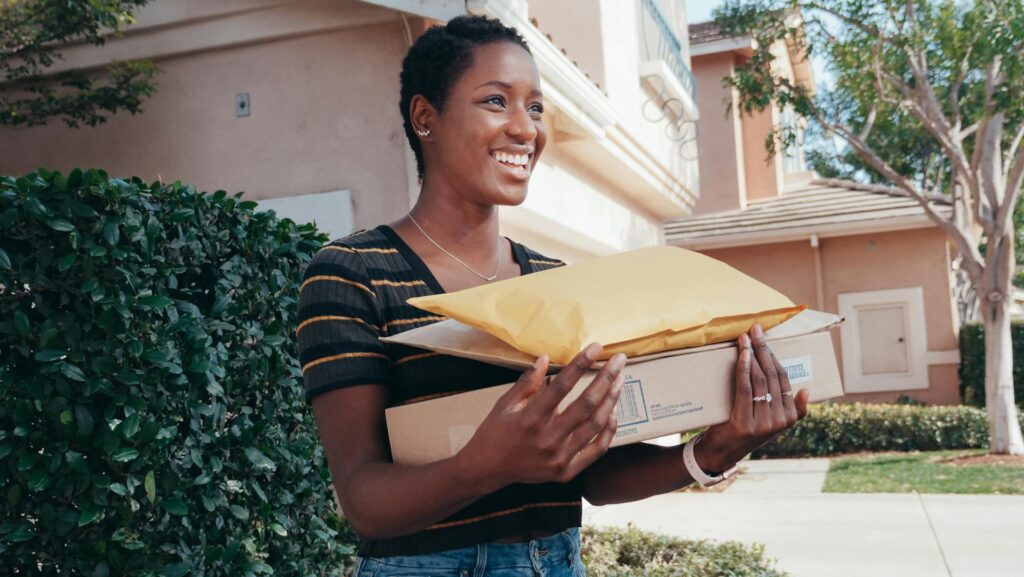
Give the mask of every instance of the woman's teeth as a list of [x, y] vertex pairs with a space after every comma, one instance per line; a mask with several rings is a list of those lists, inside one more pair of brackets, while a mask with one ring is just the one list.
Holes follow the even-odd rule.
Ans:
[[520, 166], [525, 166], [528, 162], [530, 156], [525, 154], [521, 155], [516, 155], [499, 151], [492, 154], [493, 157], [500, 162]]

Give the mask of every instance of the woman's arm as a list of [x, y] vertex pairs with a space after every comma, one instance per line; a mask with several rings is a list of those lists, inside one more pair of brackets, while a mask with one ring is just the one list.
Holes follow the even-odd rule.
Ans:
[[[734, 407], [729, 421], [709, 428], [695, 448], [694, 457], [703, 471], [719, 473], [805, 416], [809, 391], [802, 389], [795, 395], [784, 395], [791, 387], [785, 370], [770, 351], [759, 326], [755, 325], [749, 336], [743, 334], [738, 340], [740, 354], [736, 370]], [[694, 482], [683, 462], [683, 446], [667, 447], [638, 443], [611, 449], [584, 472], [584, 496], [591, 504], [600, 505], [634, 501], [676, 490]], [[769, 392], [782, 402], [753, 402], [751, 397], [764, 395]]]
[[483, 487], [469, 476], [456, 457], [422, 466], [407, 466], [390, 463], [385, 443], [386, 429], [384, 418], [386, 403], [386, 389], [380, 385], [364, 385], [335, 390], [313, 398], [313, 409], [324, 445], [336, 492], [343, 511], [354, 531], [365, 539], [382, 539], [416, 532], [460, 510], [486, 493]]
[[557, 413], [558, 404], [596, 359], [601, 347], [592, 345], [580, 353], [548, 383], [544, 377], [548, 366], [545, 354], [499, 400], [464, 449], [454, 457], [420, 467], [391, 464], [386, 448], [386, 388], [381, 385], [352, 386], [319, 395], [312, 403], [340, 504], [356, 533], [367, 539], [380, 539], [414, 533], [453, 514], [479, 498], [512, 483], [569, 482], [605, 453], [616, 429], [613, 409], [621, 389], [624, 356], [618, 355], [605, 364], [585, 390], [563, 413]]

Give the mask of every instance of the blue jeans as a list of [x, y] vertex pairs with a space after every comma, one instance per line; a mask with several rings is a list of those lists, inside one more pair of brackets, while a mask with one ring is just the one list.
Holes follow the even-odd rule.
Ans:
[[518, 543], [487, 543], [439, 552], [418, 555], [379, 557], [358, 557], [353, 577], [586, 577], [580, 554], [580, 540], [579, 527], [572, 527], [551, 536]]

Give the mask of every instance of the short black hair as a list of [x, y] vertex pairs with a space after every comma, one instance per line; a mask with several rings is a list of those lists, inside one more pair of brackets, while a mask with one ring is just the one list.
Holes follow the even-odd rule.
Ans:
[[410, 48], [403, 61], [400, 77], [401, 96], [399, 105], [407, 138], [416, 157], [419, 179], [423, 178], [425, 170], [421, 144], [414, 131], [410, 116], [410, 105], [413, 95], [420, 94], [439, 111], [443, 111], [451, 89], [461, 76], [473, 63], [473, 49], [478, 46], [500, 42], [513, 42], [530, 53], [527, 43], [515, 28], [506, 26], [500, 21], [480, 15], [464, 15], [453, 18], [445, 26], [433, 26], [421, 35]]

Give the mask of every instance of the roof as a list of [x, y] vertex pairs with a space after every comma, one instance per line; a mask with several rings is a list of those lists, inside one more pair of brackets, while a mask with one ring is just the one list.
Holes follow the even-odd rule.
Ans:
[[705, 43], [730, 38], [730, 35], [722, 32], [720, 27], [714, 20], [704, 22], [689, 24], [688, 29], [689, 42], [691, 45]]
[[[665, 243], [692, 248], [710, 248], [792, 240], [808, 237], [813, 234], [824, 237], [933, 226], [917, 200], [896, 189], [841, 180], [818, 179], [769, 200], [751, 202], [746, 208], [667, 222], [665, 226]], [[952, 209], [948, 200], [934, 197], [931, 201], [941, 215], [948, 216]]]

